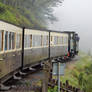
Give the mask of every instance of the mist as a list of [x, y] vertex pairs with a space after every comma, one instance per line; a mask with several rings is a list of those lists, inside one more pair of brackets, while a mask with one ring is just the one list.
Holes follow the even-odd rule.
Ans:
[[50, 23], [49, 26], [50, 29], [61, 31], [75, 31], [79, 34], [80, 38], [80, 50], [87, 52], [90, 50], [92, 53], [92, 0], [64, 0], [64, 1], [61, 6], [60, 6], [56, 8], [54, 8], [54, 14], [58, 19], [58, 21], [53, 23]]

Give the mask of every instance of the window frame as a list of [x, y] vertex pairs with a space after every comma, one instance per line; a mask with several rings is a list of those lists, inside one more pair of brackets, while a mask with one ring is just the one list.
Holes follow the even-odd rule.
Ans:
[[[15, 36], [15, 49], [17, 50], [22, 48], [22, 34], [20, 33], [16, 33]], [[17, 47], [17, 35], [20, 36], [18, 40], [19, 40], [19, 47]]]
[[49, 36], [47, 35], [46, 34], [47, 38], [47, 45], [46, 43], [47, 47], [49, 44]]
[[41, 35], [41, 46], [44, 46], [43, 41], [43, 35]]
[[0, 52], [3, 52], [4, 50], [4, 30], [0, 30], [2, 38], [1, 36], [1, 48]]
[[[8, 31], [5, 31], [4, 34], [4, 50], [5, 52], [9, 50], [9, 48], [8, 41], [9, 43]], [[6, 37], [7, 37], [7, 41], [6, 42]], [[7, 33], [7, 36], [6, 35]]]
[[59, 41], [58, 36], [54, 36], [54, 45], [58, 45]]
[[32, 47], [32, 33], [30, 36], [30, 47]]
[[[4, 50], [5, 52], [11, 52], [11, 51], [15, 51], [16, 50], [16, 32], [11, 32], [11, 31], [4, 31]], [[5, 43], [6, 42], [5, 36], [6, 34], [5, 33], [7, 32], [8, 35], [7, 35], [7, 43]], [[10, 39], [11, 39], [11, 41], [9, 40], [9, 36], [11, 37]], [[12, 37], [14, 35], [14, 39]], [[5, 47], [6, 44], [8, 45]], [[14, 43], [13, 43], [13, 40], [14, 40]], [[10, 41], [11, 43], [9, 44]], [[9, 46], [11, 46], [9, 47]], [[7, 47], [7, 49], [6, 48]], [[10, 35], [11, 35], [11, 36]], [[14, 45], [13, 45], [14, 44]], [[11, 48], [10, 48], [11, 47]]]

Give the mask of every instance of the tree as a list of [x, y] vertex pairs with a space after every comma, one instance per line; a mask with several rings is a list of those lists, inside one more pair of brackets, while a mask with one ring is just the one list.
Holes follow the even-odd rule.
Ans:
[[[30, 20], [30, 22], [31, 22], [36, 26], [38, 25], [39, 26], [38, 24], [40, 24], [43, 25], [41, 24], [47, 25], [47, 22], [48, 20], [52, 22], [57, 21], [56, 17], [53, 16], [53, 11], [52, 7], [56, 7], [60, 2], [61, 4], [63, 0], [0, 0], [1, 2], [7, 5], [9, 5], [19, 10], [19, 12]], [[36, 23], [37, 23], [37, 25], [35, 24]], [[35, 21], [35, 23], [33, 22]]]

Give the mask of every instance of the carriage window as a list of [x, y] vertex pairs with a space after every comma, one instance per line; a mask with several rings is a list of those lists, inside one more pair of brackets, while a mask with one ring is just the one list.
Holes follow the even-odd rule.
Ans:
[[17, 34], [16, 37], [16, 46], [17, 50], [19, 48], [21, 48], [21, 34]]
[[33, 47], [40, 46], [41, 46], [41, 35], [33, 35], [32, 41], [32, 45]]
[[15, 49], [15, 33], [11, 32], [9, 32], [9, 46], [8, 44], [9, 50], [14, 49]]
[[53, 45], [54, 44], [53, 40], [53, 36], [51, 36], [50, 39], [50, 44]]
[[32, 35], [30, 35], [30, 47], [32, 47]]
[[68, 37], [66, 37], [66, 44], [68, 44]]
[[41, 46], [45, 45], [44, 44], [43, 34], [42, 36], [41, 34]]
[[65, 44], [65, 37], [63, 37], [63, 44]]
[[25, 49], [26, 48], [30, 47], [31, 42], [30, 39], [30, 35], [25, 35], [24, 44]]
[[65, 38], [61, 37], [62, 41], [62, 44], [64, 44], [63, 39]]
[[66, 44], [68, 43], [68, 38], [66, 37], [65, 36], [63, 41], [65, 45]]
[[11, 48], [11, 31], [9, 34], [9, 51]]
[[63, 37], [59, 37], [58, 40], [59, 44], [63, 44]]
[[15, 49], [15, 33], [11, 33], [11, 48], [14, 49]]
[[6, 30], [5, 35], [5, 50], [8, 50], [8, 32]]
[[64, 44], [65, 42], [65, 37], [63, 36], [59, 37], [58, 38], [58, 44]]
[[36, 46], [35, 45], [35, 35], [33, 35], [32, 40], [32, 47]]
[[51, 35], [51, 40], [52, 42], [53, 38]]
[[47, 36], [47, 46], [49, 43], [49, 36]]
[[3, 49], [3, 33], [4, 32], [0, 31], [0, 51], [4, 50]]
[[27, 35], [25, 35], [24, 40], [24, 46], [26, 49], [27, 45]]
[[58, 37], [56, 35], [54, 38], [54, 43], [55, 45], [58, 44]]
[[48, 44], [48, 36], [43, 36], [43, 46], [49, 45]]

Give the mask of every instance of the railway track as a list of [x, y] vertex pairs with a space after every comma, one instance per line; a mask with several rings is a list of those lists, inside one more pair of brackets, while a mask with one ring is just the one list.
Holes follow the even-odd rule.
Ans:
[[36, 65], [38, 66], [33, 66], [35, 67], [31, 70], [29, 70], [27, 69], [22, 72], [26, 73], [26, 75], [21, 75], [23, 76], [19, 75], [19, 73], [16, 74], [18, 78], [19, 77], [23, 78], [21, 79], [14, 79], [13, 77], [6, 81], [4, 84], [7, 90], [7, 87], [10, 87], [9, 90], [5, 91], [6, 90], [0, 90], [0, 92], [40, 92], [41, 88], [41, 80], [43, 79], [44, 75], [43, 76], [42, 66], [40, 65]]
[[[6, 86], [9, 86], [11, 88], [7, 91], [5, 92], [42, 92], [42, 81], [46, 79], [46, 77], [43, 70], [43, 66], [40, 64], [35, 66], [34, 66], [30, 69], [32, 70], [26, 69], [21, 72], [26, 73], [26, 75], [22, 75], [22, 77], [18, 72], [16, 75], [17, 77], [21, 77], [23, 79], [19, 79], [21, 80], [11, 78], [3, 84]], [[72, 63], [76, 63], [74, 62], [76, 61], [80, 58], [78, 57], [73, 58], [75, 59], [70, 60], [69, 59], [67, 63], [66, 61], [66, 64]], [[4, 92], [2, 91], [4, 90], [0, 91], [0, 92]], [[64, 90], [66, 89], [61, 89]], [[71, 92], [73, 92], [72, 90]]]

